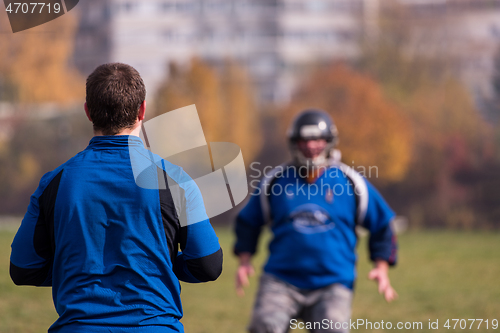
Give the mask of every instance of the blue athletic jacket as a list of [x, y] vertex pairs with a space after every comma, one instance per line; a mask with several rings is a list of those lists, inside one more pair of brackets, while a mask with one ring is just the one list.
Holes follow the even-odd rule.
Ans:
[[[237, 239], [234, 249], [235, 254], [243, 252], [255, 253], [262, 226], [269, 222], [273, 237], [269, 245], [269, 258], [263, 270], [301, 289], [315, 289], [338, 283], [352, 289], [356, 276], [356, 246], [358, 241], [355, 229], [356, 225], [361, 225], [370, 231], [369, 249], [371, 260], [383, 259], [393, 266], [396, 262], [397, 243], [389, 223], [395, 215], [374, 187], [363, 177], [349, 169], [333, 166], [327, 169], [312, 185], [298, 175], [297, 168], [290, 166], [276, 168], [272, 177], [264, 178], [254, 192], [247, 204], [238, 215], [235, 228]], [[355, 190], [353, 179], [361, 186]], [[354, 195], [359, 191], [364, 191], [363, 195]], [[269, 181], [268, 186], [262, 184], [265, 180]], [[351, 178], [344, 172], [350, 170]]]
[[[52, 286], [54, 304], [59, 317], [48, 332], [149, 332], [183, 332], [183, 326], [179, 321], [182, 316], [179, 279], [188, 282], [203, 282], [217, 279], [222, 269], [222, 252], [215, 234], [206, 215], [200, 190], [181, 168], [154, 156], [155, 163], [151, 164], [152, 153], [145, 149], [140, 138], [133, 136], [95, 136], [87, 148], [58, 168], [44, 175], [31, 199], [27, 212], [12, 244], [10, 273], [14, 283], [21, 285]], [[167, 186], [140, 187], [136, 181], [141, 176], [144, 183], [159, 184], [167, 179], [179, 185], [182, 210], [176, 209], [173, 195]], [[136, 164], [142, 159], [153, 166], [134, 176], [131, 159], [132, 153]], [[182, 218], [188, 225], [179, 222]]]

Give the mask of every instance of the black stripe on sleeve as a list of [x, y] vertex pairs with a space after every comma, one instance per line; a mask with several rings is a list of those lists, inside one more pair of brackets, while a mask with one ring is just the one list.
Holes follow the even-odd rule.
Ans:
[[215, 281], [219, 277], [222, 272], [223, 253], [221, 248], [216, 252], [207, 256], [195, 259], [186, 260], [186, 264], [189, 271], [195, 278], [201, 282]]
[[178, 252], [178, 248], [180, 225], [173, 197], [168, 185], [168, 176], [164, 170], [158, 167], [157, 172], [158, 176], [159, 192], [160, 202], [162, 221], [172, 264], [173, 265], [175, 264], [175, 260]]
[[13, 282], [17, 285], [42, 286], [51, 286], [51, 280], [52, 279], [48, 280], [52, 266], [52, 261], [39, 269], [28, 269], [22, 268], [15, 266], [11, 261], [10, 266], [10, 275]]
[[[172, 264], [175, 265], [179, 246], [182, 252], [186, 246], [188, 235], [188, 230], [187, 226], [181, 226], [180, 221], [186, 221], [186, 205], [184, 191], [181, 187], [177, 188], [180, 192], [176, 194], [175, 199], [167, 184], [173, 184], [175, 183], [166, 173], [162, 168], [157, 169], [158, 176], [159, 192], [162, 220]], [[198, 281], [203, 282], [214, 281], [219, 277], [222, 271], [222, 264], [223, 256], [222, 249], [217, 250], [219, 251], [205, 257], [187, 260], [185, 262], [186, 267], [189, 271]], [[175, 201], [178, 204], [179, 212], [176, 211]]]
[[37, 223], [35, 228], [34, 239], [33, 241], [35, 250], [40, 257], [48, 260], [53, 258], [55, 251], [54, 224], [54, 212], [57, 195], [62, 174], [64, 170], [61, 170], [51, 181], [45, 189], [39, 199], [39, 203], [40, 211]]

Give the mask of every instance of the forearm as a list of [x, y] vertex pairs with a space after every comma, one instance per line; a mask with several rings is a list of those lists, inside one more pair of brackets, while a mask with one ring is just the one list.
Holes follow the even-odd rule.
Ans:
[[204, 257], [193, 259], [185, 259], [183, 252], [178, 254], [174, 267], [174, 272], [181, 281], [192, 283], [207, 282], [216, 280], [220, 275], [222, 271], [223, 253], [220, 247], [219, 250], [212, 254]]
[[389, 265], [388, 261], [383, 259], [377, 258], [374, 262], [374, 267], [383, 271], [388, 272], [389, 270]]
[[40, 256], [35, 247], [31, 246], [34, 242], [32, 236], [34, 228], [31, 227], [26, 219], [22, 222], [24, 223], [18, 231], [11, 246], [12, 250], [11, 253], [9, 273], [12, 280], [16, 285], [45, 286], [51, 286], [52, 282], [52, 257], [45, 259]]
[[24, 217], [20, 227], [16, 234], [11, 246], [10, 267], [10, 275], [13, 282], [17, 285], [46, 286], [51, 286], [52, 280], [52, 265], [53, 257], [51, 244], [49, 227], [44, 219], [40, 218], [39, 201], [37, 197], [32, 196], [28, 210]]
[[176, 258], [174, 268], [174, 272], [180, 280], [193, 283], [213, 281], [219, 277], [222, 271], [223, 254], [216, 235], [208, 220], [207, 220], [180, 228], [180, 244], [182, 252]]
[[254, 274], [254, 270], [251, 261], [252, 254], [248, 252], [242, 252], [238, 254], [239, 264], [238, 268], [236, 272], [236, 291], [238, 295], [243, 296], [244, 292], [243, 288], [249, 284], [249, 276], [252, 276]]
[[382, 259], [376, 259], [374, 265], [376, 266], [369, 272], [369, 278], [378, 282], [378, 287], [379, 293], [383, 294], [387, 302], [391, 302], [398, 297], [397, 293], [391, 285], [388, 273], [389, 269], [389, 263]]
[[40, 286], [52, 286], [52, 281], [50, 272], [52, 265], [48, 264], [38, 269], [27, 269], [18, 267], [11, 262], [9, 270], [10, 276], [15, 285]]
[[239, 265], [246, 265], [251, 264], [252, 253], [248, 252], [242, 252], [238, 254]]
[[243, 219], [238, 216], [236, 223], [235, 230], [236, 238], [236, 242], [234, 246], [234, 252], [238, 257], [241, 254], [246, 254], [249, 256], [253, 255], [256, 251], [259, 237], [261, 230], [261, 226], [252, 225]]
[[370, 257], [372, 261], [384, 261], [390, 266], [394, 266], [397, 262], [397, 250], [398, 248], [396, 235], [392, 231], [390, 224], [388, 224], [385, 227], [370, 235], [369, 244]]

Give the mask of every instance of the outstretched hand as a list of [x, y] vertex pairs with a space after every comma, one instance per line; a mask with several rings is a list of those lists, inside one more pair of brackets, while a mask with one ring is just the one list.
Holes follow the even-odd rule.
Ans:
[[250, 260], [251, 255], [246, 253], [241, 253], [239, 257], [240, 263], [236, 273], [236, 292], [238, 296], [244, 296], [244, 287], [247, 287], [249, 284], [249, 277], [254, 275], [255, 272]]
[[398, 295], [394, 289], [392, 288], [388, 274], [388, 263], [384, 261], [376, 261], [376, 267], [369, 272], [368, 277], [370, 280], [374, 280], [378, 282], [378, 290], [380, 294], [383, 294], [386, 301], [390, 302], [398, 298]]

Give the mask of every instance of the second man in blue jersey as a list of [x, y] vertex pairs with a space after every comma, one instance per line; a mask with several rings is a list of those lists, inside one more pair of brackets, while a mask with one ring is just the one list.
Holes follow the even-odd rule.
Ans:
[[356, 277], [356, 247], [357, 243], [356, 226], [360, 225], [369, 230], [371, 235], [369, 241], [370, 256], [376, 265], [369, 276], [378, 282], [379, 290], [389, 302], [398, 296], [389, 282], [388, 267], [396, 263], [396, 241], [389, 222], [396, 216], [377, 191], [364, 177], [340, 162], [339, 154], [334, 148], [337, 141], [337, 130], [328, 114], [320, 110], [306, 110], [296, 118], [289, 131], [289, 141], [294, 161], [282, 165], [265, 175], [247, 204], [237, 217], [236, 230], [237, 239], [234, 250], [240, 262], [236, 277], [238, 293], [243, 293], [242, 287], [248, 283], [248, 276], [254, 272], [251, 263], [263, 225], [268, 224], [272, 232], [272, 239], [269, 245], [269, 257], [265, 265], [249, 329], [253, 333], [283, 333], [294, 327], [297, 318], [303, 319], [313, 332], [348, 332], [353, 288]]

